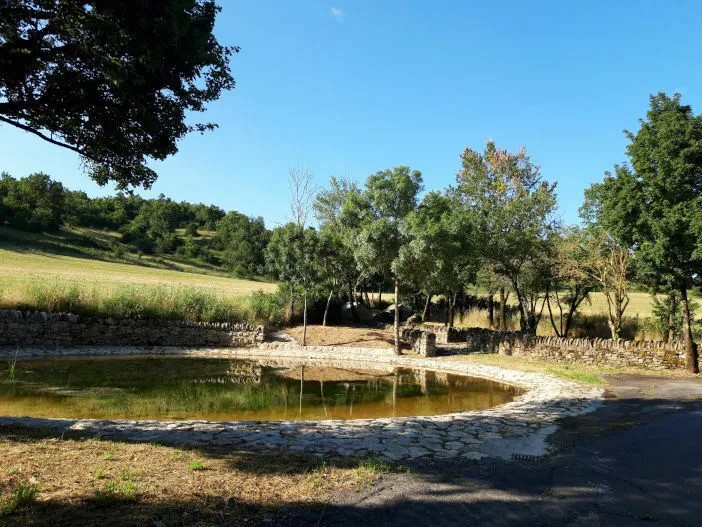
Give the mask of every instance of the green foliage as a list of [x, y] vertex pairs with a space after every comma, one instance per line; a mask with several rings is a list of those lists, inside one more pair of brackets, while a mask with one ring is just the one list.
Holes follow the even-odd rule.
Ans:
[[402, 269], [398, 266], [400, 249], [408, 240], [403, 230], [404, 221], [409, 214], [417, 208], [418, 193], [423, 189], [421, 173], [406, 166], [400, 166], [389, 170], [380, 171], [368, 177], [363, 194], [357, 199], [347, 201], [344, 205], [346, 216], [356, 216], [359, 220], [354, 249], [354, 254], [359, 267], [367, 274], [376, 273], [395, 276], [399, 279]]
[[185, 230], [185, 236], [189, 236], [194, 238], [199, 236], [198, 227], [197, 223], [193, 222], [190, 222], [186, 225]]
[[188, 465], [189, 468], [194, 471], [199, 471], [206, 470], [206, 466], [204, 464], [201, 460], [196, 460], [198, 461], [190, 462]]
[[473, 222], [470, 213], [463, 208], [460, 202], [438, 192], [432, 192], [426, 195], [416, 211], [412, 211], [407, 217], [403, 228], [407, 241], [400, 250], [397, 266], [403, 278], [428, 294], [443, 293], [449, 291], [456, 293], [462, 290], [463, 286], [474, 281], [479, 262], [475, 252]]
[[64, 190], [62, 184], [52, 181], [49, 176], [41, 173], [33, 174], [20, 180], [16, 180], [4, 172], [0, 176], [0, 223], [7, 222], [11, 227], [36, 232], [57, 230], [61, 223], [64, 203]]
[[[615, 166], [615, 175], [607, 173], [603, 182], [592, 186], [586, 194], [588, 211], [593, 221], [618, 237], [628, 246], [636, 248], [636, 268], [639, 279], [655, 287], [680, 291], [684, 311], [687, 306], [687, 291], [699, 277], [702, 270], [702, 116], [695, 116], [690, 106], [681, 105], [678, 93], [672, 98], [660, 93], [650, 98], [650, 108], [637, 133], [626, 132], [630, 142], [627, 148], [630, 165]], [[698, 371], [696, 348], [692, 342], [691, 319], [685, 317], [688, 369]]]
[[22, 483], [15, 487], [11, 495], [0, 507], [0, 517], [8, 515], [12, 513], [19, 508], [30, 506], [36, 501], [36, 496], [39, 490], [39, 486], [36, 484], [23, 483]]
[[548, 235], [555, 225], [553, 215], [556, 206], [555, 185], [543, 181], [540, 172], [540, 167], [532, 163], [525, 148], [514, 154], [497, 148], [494, 142], [489, 141], [482, 153], [469, 148], [462, 153], [462, 167], [458, 174], [453, 193], [473, 214], [477, 236], [477, 246], [481, 247], [486, 260], [496, 274], [504, 277], [511, 285], [517, 296], [521, 313], [520, 324], [523, 331], [534, 332], [538, 323], [538, 313], [535, 309], [537, 297], [545, 287], [541, 271], [547, 265], [543, 257], [548, 251]]
[[317, 257], [321, 247], [320, 237], [313, 228], [304, 228], [294, 223], [289, 223], [273, 230], [270, 241], [265, 251], [265, 257], [268, 270], [276, 279], [294, 284], [308, 291], [320, 280], [321, 270]]
[[222, 92], [234, 87], [228, 60], [239, 48], [222, 46], [213, 34], [215, 18], [220, 8], [211, 0], [172, 0], [155, 4], [138, 0], [126, 0], [118, 3], [102, 2], [38, 2], [31, 0], [18, 0], [3, 7], [0, 28], [0, 102], [0, 120], [79, 153], [91, 170], [91, 177], [101, 185], [113, 180], [121, 187], [144, 185], [149, 188], [158, 175], [148, 166], [148, 160], [162, 160], [177, 152], [177, 142], [190, 132], [212, 129], [214, 124], [186, 124], [186, 113], [205, 111], [205, 103], [217, 100]]
[[110, 481], [106, 481], [102, 489], [95, 489], [92, 501], [99, 506], [108, 506], [115, 503], [128, 502], [132, 502], [137, 500], [139, 495], [137, 483], [130, 481], [116, 482]]
[[[250, 299], [251, 313], [251, 317], [253, 321], [261, 323], [270, 323], [277, 326], [283, 325], [285, 321], [283, 314], [283, 308], [287, 303], [285, 297], [279, 292], [274, 294], [257, 291], [252, 293]], [[287, 288], [283, 288], [283, 292], [287, 292]]]
[[262, 217], [248, 217], [237, 212], [231, 212], [217, 222], [214, 242], [218, 248], [224, 252], [225, 264], [238, 276], [251, 276], [264, 274], [265, 268], [264, 256], [263, 252], [270, 239], [270, 233], [265, 227]]

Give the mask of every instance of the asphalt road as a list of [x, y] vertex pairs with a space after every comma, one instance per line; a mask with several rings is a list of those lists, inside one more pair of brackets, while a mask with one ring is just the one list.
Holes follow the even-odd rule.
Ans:
[[641, 377], [620, 375], [609, 377], [608, 399], [602, 408], [590, 415], [565, 419], [550, 440], [554, 454], [530, 461], [481, 460], [411, 465], [411, 474], [390, 474], [376, 486], [359, 493], [342, 494], [323, 511], [310, 511], [286, 517], [285, 524], [338, 526], [457, 525], [502, 526], [509, 525], [599, 526], [660, 525], [685, 526], [702, 525], [702, 379]]

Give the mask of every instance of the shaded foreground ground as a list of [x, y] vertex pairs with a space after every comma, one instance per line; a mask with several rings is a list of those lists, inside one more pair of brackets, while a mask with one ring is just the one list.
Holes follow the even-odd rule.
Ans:
[[415, 477], [404, 475], [389, 475], [362, 496], [342, 496], [325, 510], [323, 525], [568, 525], [572, 526], [623, 525], [699, 525], [702, 517], [702, 461], [699, 455], [699, 439], [702, 435], [702, 380], [617, 375], [606, 378], [610, 383], [607, 402], [595, 413], [563, 420], [560, 430], [550, 438], [553, 454], [544, 458], [510, 461], [486, 460], [459, 463], [449, 462], [414, 466]]
[[242, 454], [211, 450], [179, 450], [159, 445], [136, 445], [107, 441], [30, 437], [22, 430], [4, 430], [0, 445], [0, 492], [5, 500], [20, 481], [40, 484], [37, 503], [3, 518], [11, 525], [305, 525], [649, 525], [698, 525], [702, 512], [702, 462], [699, 455], [699, 439], [702, 435], [702, 381], [696, 378], [646, 377], [619, 373], [605, 378], [609, 383], [607, 401], [597, 412], [563, 420], [557, 433], [550, 437], [553, 454], [540, 458], [510, 460], [449, 460], [415, 464], [390, 470], [374, 461], [359, 465], [359, 461]]
[[[388, 465], [372, 460], [324, 460], [311, 456], [281, 456], [227, 452], [222, 450], [184, 450], [151, 444], [133, 444], [87, 438], [65, 439], [35, 431], [3, 429], [0, 440], [0, 525], [159, 525], [232, 525], [293, 522], [301, 514], [317, 515], [333, 491], [355, 492], [369, 485], [388, 469]], [[14, 494], [23, 484], [38, 487], [35, 503], [11, 511]]]

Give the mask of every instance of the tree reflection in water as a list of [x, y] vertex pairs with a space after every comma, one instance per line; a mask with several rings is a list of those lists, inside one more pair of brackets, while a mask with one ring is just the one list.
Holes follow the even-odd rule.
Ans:
[[[395, 417], [415, 415], [431, 415], [486, 408], [508, 402], [518, 393], [518, 389], [481, 379], [422, 370], [396, 369], [375, 370], [332, 367], [312, 362], [287, 364], [277, 360], [233, 360], [216, 358], [167, 357], [68, 359], [18, 362], [12, 383], [7, 366], [0, 365], [0, 412], [5, 415], [110, 419], [133, 419], [276, 420], [281, 419], [308, 420]], [[299, 408], [292, 416], [288, 410], [292, 403]]]

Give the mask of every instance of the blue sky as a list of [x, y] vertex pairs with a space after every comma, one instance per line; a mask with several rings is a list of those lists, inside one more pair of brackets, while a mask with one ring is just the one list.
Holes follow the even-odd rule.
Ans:
[[[511, 151], [525, 145], [547, 180], [558, 181], [559, 212], [565, 221], [575, 223], [585, 188], [624, 157], [626, 142], [621, 129], [634, 129], [648, 107], [648, 95], [660, 91], [682, 93], [683, 102], [702, 112], [702, 70], [699, 66], [702, 29], [702, 3], [689, 1], [547, 2], [507, 2], [247, 1], [219, 0], [224, 7], [215, 29], [220, 42], [242, 46], [231, 64], [238, 86], [211, 106], [202, 119], [217, 121], [221, 128], [203, 136], [191, 135], [180, 143], [180, 153], [162, 163], [153, 163], [160, 180], [144, 196], [166, 195], [174, 199], [217, 204], [223, 208], [263, 217], [270, 228], [288, 217], [287, 167], [300, 165], [312, 172], [320, 186], [333, 174], [363, 181], [373, 171], [405, 164], [422, 171], [427, 191], [453, 184], [459, 165], [458, 154], [467, 146], [480, 149], [489, 138]], [[0, 168], [17, 177], [41, 170], [73, 189], [84, 189], [92, 196], [112, 193], [112, 187], [97, 187], [81, 170], [79, 157], [8, 126], [0, 126]]]

